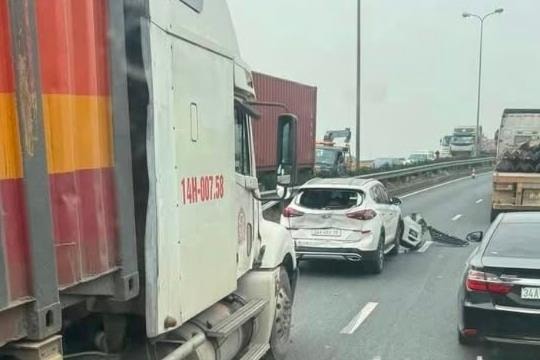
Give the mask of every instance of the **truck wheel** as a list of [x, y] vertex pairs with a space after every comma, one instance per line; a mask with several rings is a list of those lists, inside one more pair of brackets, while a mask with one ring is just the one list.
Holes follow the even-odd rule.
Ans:
[[280, 269], [275, 318], [272, 329], [270, 341], [270, 349], [264, 359], [271, 360], [283, 360], [286, 356], [290, 341], [290, 332], [292, 317], [292, 292], [289, 277], [284, 267], [282, 265]]
[[403, 220], [399, 219], [398, 226], [396, 230], [396, 232], [394, 242], [394, 246], [390, 252], [388, 254], [394, 256], [399, 254], [399, 251], [401, 239], [403, 235], [404, 226], [402, 221]]

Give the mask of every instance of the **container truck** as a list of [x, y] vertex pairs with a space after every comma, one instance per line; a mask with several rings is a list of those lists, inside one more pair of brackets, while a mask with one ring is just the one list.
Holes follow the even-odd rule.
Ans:
[[[108, 358], [112, 355], [128, 359], [235, 359], [284, 358], [289, 341], [291, 313], [297, 270], [292, 240], [286, 230], [262, 219], [251, 126], [258, 114], [249, 103], [256, 100], [250, 70], [241, 60], [226, 1], [181, 0], [0, 0], [0, 358], [19, 359]], [[290, 114], [276, 114], [278, 181], [283, 190], [294, 181], [296, 118]]]
[[524, 211], [529, 210], [540, 211], [540, 147], [538, 141], [540, 137], [540, 109], [504, 109], [499, 130], [496, 137], [497, 149], [497, 163], [493, 178], [493, 185], [491, 215], [493, 221], [500, 212], [511, 211]]
[[274, 187], [274, 175], [278, 165], [276, 157], [276, 126], [277, 116], [284, 111], [294, 113], [298, 119], [298, 126], [297, 163], [299, 174], [299, 181], [302, 182], [312, 177], [314, 166], [314, 157], [317, 111], [317, 88], [289, 80], [253, 71], [253, 81], [258, 103], [257, 109], [262, 117], [253, 123], [253, 129], [258, 178], [266, 189]]

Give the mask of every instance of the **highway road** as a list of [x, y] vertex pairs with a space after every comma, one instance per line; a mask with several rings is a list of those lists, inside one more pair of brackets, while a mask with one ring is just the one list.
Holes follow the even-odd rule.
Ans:
[[[466, 260], [476, 244], [465, 247], [453, 247], [434, 242], [424, 247], [422, 252], [409, 252], [387, 258], [384, 271], [381, 275], [365, 274], [356, 264], [334, 261], [305, 261], [300, 264], [301, 273], [295, 303], [291, 348], [287, 360], [427, 360], [540, 359], [540, 350], [521, 347], [480, 346], [464, 347], [457, 343], [457, 307], [456, 302], [457, 290]], [[491, 175], [482, 175], [475, 179], [465, 179], [419, 193], [403, 197], [403, 213], [420, 212], [432, 226], [457, 236], [464, 236], [470, 231], [486, 229], [489, 225], [490, 187]]]

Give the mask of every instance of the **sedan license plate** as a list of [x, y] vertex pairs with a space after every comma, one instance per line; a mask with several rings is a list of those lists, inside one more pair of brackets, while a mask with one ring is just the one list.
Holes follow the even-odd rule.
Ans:
[[540, 288], [536, 287], [523, 287], [521, 290], [521, 298], [524, 299], [540, 300]]
[[340, 237], [341, 235], [341, 230], [339, 229], [316, 229], [312, 230], [312, 235], [315, 236], [321, 236], [336, 237]]

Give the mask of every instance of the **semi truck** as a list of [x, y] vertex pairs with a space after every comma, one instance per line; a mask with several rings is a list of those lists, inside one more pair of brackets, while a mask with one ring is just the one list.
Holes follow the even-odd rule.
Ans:
[[[258, 116], [251, 103], [256, 101], [251, 72], [241, 59], [226, 1], [180, 0], [0, 0], [0, 359], [155, 359], [230, 360], [283, 359], [289, 343], [292, 305], [297, 272], [293, 243], [286, 229], [262, 219], [251, 126]], [[276, 115], [278, 173], [276, 177], [283, 195], [294, 181], [297, 117], [285, 113]]]
[[497, 149], [497, 163], [493, 178], [493, 183], [491, 215], [493, 221], [499, 213], [507, 211], [524, 211], [529, 210], [540, 211], [540, 147], [538, 143], [540, 136], [540, 109], [505, 109], [503, 112], [500, 127], [496, 137]]
[[[450, 141], [450, 152], [452, 157], [469, 157], [474, 155], [477, 135], [476, 132], [476, 126], [460, 126], [455, 128], [452, 137]], [[480, 137], [482, 133], [481, 126], [480, 129]]]
[[278, 166], [276, 147], [276, 128], [278, 115], [284, 111], [294, 113], [298, 119], [297, 130], [298, 134], [297, 139], [298, 140], [296, 158], [298, 170], [298, 181], [302, 183], [312, 177], [314, 168], [314, 155], [317, 113], [317, 87], [304, 84], [294, 81], [258, 72], [253, 72], [253, 82], [255, 91], [257, 95], [257, 110], [261, 116], [259, 120], [253, 123], [253, 133], [258, 177], [261, 184], [265, 189], [272, 189], [275, 185], [275, 173]]

